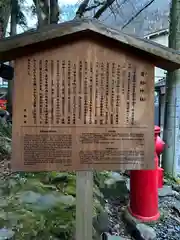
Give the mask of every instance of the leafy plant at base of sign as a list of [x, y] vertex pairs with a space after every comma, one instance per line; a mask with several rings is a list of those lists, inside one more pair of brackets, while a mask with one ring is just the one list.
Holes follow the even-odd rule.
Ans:
[[12, 129], [11, 125], [7, 125], [7, 123], [1, 119], [0, 120], [0, 154], [2, 154], [7, 155], [11, 153], [11, 133]]

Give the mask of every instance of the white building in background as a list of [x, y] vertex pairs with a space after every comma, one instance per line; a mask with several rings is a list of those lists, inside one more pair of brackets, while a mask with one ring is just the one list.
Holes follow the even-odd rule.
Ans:
[[[144, 37], [148, 39], [150, 40], [158, 43], [168, 47], [168, 40], [169, 30], [167, 29], [164, 29], [157, 31], [149, 34]], [[155, 83], [156, 83], [166, 77], [166, 71], [163, 71], [165, 70], [159, 68], [155, 68]]]
[[[153, 41], [163, 45], [166, 46], [168, 46], [168, 41], [169, 33], [168, 29], [164, 29], [156, 32], [154, 32], [144, 37], [146, 38]], [[169, 157], [169, 165], [167, 165], [173, 169], [173, 170], [172, 174], [176, 177], [180, 178], [180, 166], [179, 151], [178, 147], [177, 147], [179, 143], [177, 142], [179, 141], [176, 134], [176, 150], [174, 151], [176, 152], [171, 154], [175, 154], [176, 157]], [[165, 100], [165, 91], [163, 91], [162, 93], [161, 91], [160, 104], [160, 124], [162, 131], [162, 135], [163, 133], [164, 116]], [[164, 84], [165, 83], [164, 79], [166, 79], [166, 71], [162, 70], [164, 69], [155, 68], [155, 84], [162, 83]], [[178, 129], [177, 131], [176, 129], [176, 133], [177, 135], [179, 133]], [[178, 111], [178, 110], [179, 109], [175, 110]], [[179, 95], [178, 98], [180, 97]], [[180, 117], [179, 120], [180, 122]]]
[[[155, 101], [155, 114], [159, 113], [158, 114], [160, 119], [159, 119], [161, 130], [161, 137], [163, 137], [164, 116], [165, 104], [165, 91], [161, 91], [160, 93], [160, 97], [157, 97], [158, 101]], [[169, 30], [167, 29], [163, 29], [149, 34], [145, 36], [145, 38], [168, 47], [168, 42]], [[166, 77], [166, 72], [168, 72], [164, 70], [159, 68], [155, 68], [155, 85], [159, 85], [160, 84], [164, 85]], [[165, 86], [164, 88], [160, 88], [165, 90]]]
[[[168, 47], [168, 42], [169, 30], [167, 29], [163, 29], [149, 34], [145, 36], [145, 38]], [[164, 91], [161, 92], [160, 101], [160, 112], [159, 110], [160, 116], [160, 122], [161, 132], [161, 136], [162, 138], [163, 130], [164, 118], [165, 100], [165, 91]], [[166, 77], [166, 71], [162, 69], [158, 68], [155, 68], [155, 83], [156, 85], [162, 83], [164, 84], [164, 81]], [[162, 88], [163, 91], [163, 89], [165, 90], [165, 88]]]

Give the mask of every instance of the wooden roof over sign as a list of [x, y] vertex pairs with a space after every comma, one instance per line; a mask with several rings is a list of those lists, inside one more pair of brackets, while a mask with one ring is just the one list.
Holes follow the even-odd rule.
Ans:
[[[6, 61], [13, 60], [17, 58], [27, 54], [26, 51], [29, 47], [32, 49], [37, 47], [38, 44], [48, 43], [54, 39], [58, 39], [59, 43], [64, 36], [71, 36], [73, 39], [73, 35], [81, 33], [81, 36], [90, 32], [116, 42], [120, 48], [129, 49], [131, 53], [133, 53], [146, 59], [156, 66], [170, 71], [180, 68], [180, 55], [174, 50], [156, 43], [152, 41], [146, 39], [142, 39], [133, 35], [129, 35], [118, 30], [105, 25], [97, 20], [93, 19], [83, 19], [81, 20], [74, 20], [58, 24], [49, 25], [37, 30], [31, 31], [11, 37], [6, 38], [0, 41], [0, 61]], [[40, 50], [39, 46], [36, 51]]]

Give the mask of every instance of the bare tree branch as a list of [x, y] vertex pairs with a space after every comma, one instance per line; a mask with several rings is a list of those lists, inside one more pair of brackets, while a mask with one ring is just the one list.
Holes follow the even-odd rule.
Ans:
[[95, 13], [94, 18], [98, 19], [107, 9], [109, 7], [116, 1], [114, 0], [106, 0], [103, 6]]
[[[113, 13], [114, 15], [114, 13], [116, 10], [119, 15], [120, 10], [121, 12], [122, 10], [121, 15], [123, 15], [122, 6], [129, 0], [124, 0], [119, 4], [120, 3], [116, 2], [117, 7], [115, 9], [114, 8], [112, 13], [112, 10], [110, 14], [108, 14], [108, 16], [104, 19], [102, 20], [104, 21], [109, 18]], [[111, 5], [112, 7], [112, 4]]]
[[151, 1], [147, 3], [136, 13], [135, 12], [135, 16], [134, 14], [122, 27], [121, 30], [125, 28], [126, 26], [127, 28], [127, 24], [128, 25], [142, 12], [154, 2], [156, 0], [151, 0]]
[[111, 4], [109, 7], [109, 8], [111, 11], [114, 17], [115, 20], [116, 18], [117, 13]]
[[80, 5], [76, 13], [75, 19], [76, 18], [82, 18], [85, 12], [86, 12], [86, 8], [88, 7], [90, 0], [84, 0]]
[[97, 2], [97, 4], [92, 5], [89, 7], [87, 7], [85, 11], [86, 11], [86, 12], [96, 8], [104, 4], [101, 2]]
[[95, 18], [99, 18], [107, 9], [109, 7], [116, 1], [114, 0], [95, 0], [94, 3], [95, 4], [90, 5], [90, 0], [84, 0], [80, 5], [76, 13], [75, 19], [76, 18], [82, 18], [86, 12], [90, 11], [99, 7], [100, 7], [96, 12], [93, 17]]

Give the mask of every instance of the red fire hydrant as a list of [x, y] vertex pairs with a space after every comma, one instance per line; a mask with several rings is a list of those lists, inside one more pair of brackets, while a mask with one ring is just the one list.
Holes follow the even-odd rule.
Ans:
[[157, 145], [157, 147], [155, 147], [155, 167], [153, 170], [132, 170], [130, 173], [130, 202], [129, 211], [131, 215], [140, 220], [146, 222], [151, 221], [155, 221], [159, 218], [160, 214], [158, 208], [158, 181], [159, 177], [158, 162], [158, 157], [157, 153], [159, 153], [161, 149], [160, 148], [161, 145], [156, 143], [159, 141], [158, 135], [160, 131], [159, 127], [155, 126], [154, 133], [155, 146]]
[[163, 152], [165, 145], [164, 141], [159, 137], [160, 129], [160, 127], [156, 126], [155, 127], [155, 159], [157, 171], [158, 183], [158, 188], [162, 188], [163, 186], [163, 182], [164, 172], [163, 167], [162, 169], [159, 165], [159, 155]]

